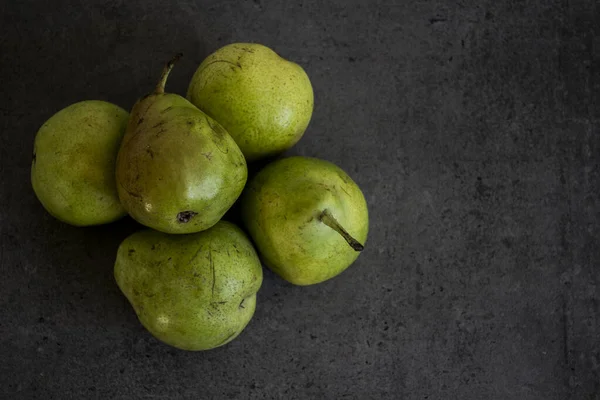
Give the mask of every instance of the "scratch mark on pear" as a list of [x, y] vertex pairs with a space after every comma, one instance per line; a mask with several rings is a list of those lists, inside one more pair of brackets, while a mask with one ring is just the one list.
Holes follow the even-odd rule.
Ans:
[[192, 257], [188, 263], [188, 266], [192, 266], [191, 265], [199, 255], [201, 251], [203, 246], [200, 246]]
[[212, 258], [212, 247], [209, 247], [209, 261], [212, 273], [212, 288], [211, 293], [213, 299], [214, 297], [215, 286], [216, 280], [216, 276], [213, 259]]
[[202, 71], [203, 71], [213, 64], [218, 63], [227, 63], [233, 65], [233, 66], [241, 69], [241, 65], [239, 63], [235, 63], [227, 60], [214, 60], [205, 65], [202, 69]]
[[120, 181], [119, 183], [120, 185], [130, 196], [141, 199], [142, 197], [141, 195], [135, 192], [131, 191], [124, 186]]
[[225, 344], [233, 338], [237, 333], [238, 332], [234, 332], [231, 334], [220, 344], [218, 346], [224, 345]]

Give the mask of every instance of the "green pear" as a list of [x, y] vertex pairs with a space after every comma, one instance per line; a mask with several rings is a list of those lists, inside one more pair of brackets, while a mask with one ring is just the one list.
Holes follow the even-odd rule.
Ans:
[[240, 228], [228, 222], [220, 221], [208, 230], [190, 235], [170, 235], [152, 230], [146, 230], [135, 233], [123, 241], [118, 250], [114, 271], [117, 284], [131, 304], [143, 326], [156, 338], [176, 348], [195, 351], [212, 349], [230, 342], [240, 334], [252, 318], [256, 305], [256, 295], [262, 283], [262, 267], [252, 244]]
[[296, 63], [286, 60], [264, 45], [248, 43], [234, 43], [223, 47], [207, 57], [199, 66], [192, 79], [186, 97], [199, 108], [221, 123], [235, 140], [249, 162], [281, 153], [296, 144], [305, 132], [312, 115], [314, 98], [311, 83], [305, 71]]
[[250, 181], [241, 199], [241, 215], [245, 225], [255, 243], [264, 264], [288, 282], [298, 285], [309, 285], [319, 283], [338, 275], [355, 261], [362, 250], [368, 234], [368, 211], [365, 199], [357, 184], [341, 169], [332, 163], [314, 158], [296, 156], [282, 159], [269, 164]]
[[154, 92], [140, 99], [133, 107], [129, 124], [118, 155], [116, 171], [118, 193], [122, 203], [129, 214], [141, 224], [163, 232], [177, 234], [198, 232], [209, 228], [219, 221], [241, 194], [247, 178], [247, 166], [243, 155], [235, 142], [222, 126], [181, 96], [164, 92], [165, 83], [176, 59], [168, 63]]
[[31, 175], [32, 187], [37, 197], [46, 210], [57, 219], [75, 226], [87, 226], [109, 223], [122, 217], [127, 214], [119, 201], [115, 180], [115, 162], [120, 144], [124, 134], [129, 115], [126, 111], [116, 105], [103, 101], [89, 100], [73, 104], [57, 112], [42, 125], [35, 137]]

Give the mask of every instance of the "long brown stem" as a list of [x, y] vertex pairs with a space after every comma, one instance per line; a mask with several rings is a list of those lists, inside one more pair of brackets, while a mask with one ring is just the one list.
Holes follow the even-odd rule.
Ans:
[[165, 91], [165, 87], [168, 76], [176, 62], [184, 55], [182, 53], [178, 53], [167, 63], [163, 69], [160, 79], [155, 89], [154, 94], [163, 94]]
[[340, 224], [333, 216], [329, 210], [325, 208], [320, 215], [319, 218], [322, 222], [340, 234], [355, 251], [362, 251], [364, 248], [364, 246], [351, 236]]

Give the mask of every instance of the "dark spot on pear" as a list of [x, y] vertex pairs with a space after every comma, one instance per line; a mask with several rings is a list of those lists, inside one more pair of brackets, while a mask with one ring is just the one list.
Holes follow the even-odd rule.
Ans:
[[245, 308], [244, 305], [245, 299], [243, 299], [239, 305], [239, 308], [243, 309]]
[[157, 247], [153, 244], [151, 247], [151, 250], [155, 250], [156, 248]]
[[161, 111], [161, 113], [165, 113], [174, 108], [172, 107], [174, 106], [170, 106]]
[[133, 255], [131, 254], [135, 253], [135, 249], [129, 249], [128, 251], [129, 255]]
[[187, 211], [183, 211], [177, 214], [177, 219], [179, 223], [188, 223], [192, 218], [198, 214], [198, 213], [189, 210]]
[[139, 118], [138, 123], [139, 126], [144, 120], [143, 116], [142, 118]]
[[154, 151], [153, 153], [152, 149], [148, 148], [147, 150], [146, 148], [146, 151], [153, 160], [154, 157]]

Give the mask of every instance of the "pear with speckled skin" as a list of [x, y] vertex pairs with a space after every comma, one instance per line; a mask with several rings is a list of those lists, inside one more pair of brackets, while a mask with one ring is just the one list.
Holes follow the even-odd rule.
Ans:
[[119, 200], [115, 180], [115, 162], [120, 144], [124, 134], [129, 114], [119, 106], [104, 101], [88, 100], [73, 104], [59, 111], [44, 123], [36, 134], [31, 171], [32, 186], [37, 197], [47, 211], [59, 220], [75, 226], [88, 226], [109, 223], [127, 215]]
[[256, 246], [265, 265], [284, 279], [296, 285], [311, 285], [333, 278], [345, 270], [358, 258], [368, 235], [368, 211], [365, 199], [359, 187], [342, 169], [332, 163], [314, 158], [297, 156], [278, 160], [266, 166], [250, 181], [241, 199], [241, 209], [242, 219]]
[[247, 166], [243, 155], [233, 139], [221, 125], [181, 96], [164, 92], [165, 82], [178, 56], [168, 63], [154, 92], [140, 99], [133, 107], [130, 120], [117, 159], [116, 173], [118, 193], [122, 203], [131, 216], [142, 224], [162, 232], [174, 234], [182, 234], [198, 232], [209, 228], [219, 221], [241, 194], [247, 178]]
[[127, 238], [119, 247], [114, 270], [116, 282], [133, 307], [142, 325], [156, 338], [179, 349], [195, 351], [212, 349], [230, 342], [240, 334], [251, 320], [256, 306], [256, 295], [262, 283], [262, 268], [256, 252], [246, 235], [235, 225], [221, 220], [211, 228], [199, 233], [187, 235], [170, 235], [151, 230], [140, 231]]
[[261, 44], [247, 43], [234, 43], [223, 47], [207, 57], [200, 65], [194, 75], [188, 88], [187, 97], [192, 103], [222, 124], [235, 140], [249, 162], [262, 158], [276, 155], [290, 148], [300, 140], [310, 122], [313, 110], [314, 97], [311, 82], [305, 71], [297, 64], [281, 57], [271, 49]]

